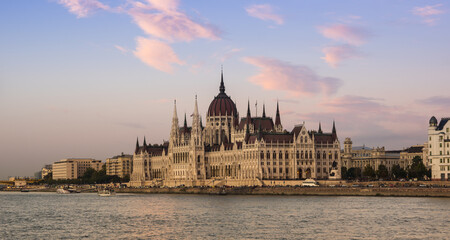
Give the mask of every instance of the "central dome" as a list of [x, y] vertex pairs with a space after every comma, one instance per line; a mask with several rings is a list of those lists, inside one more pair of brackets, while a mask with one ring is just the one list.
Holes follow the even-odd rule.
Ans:
[[210, 116], [236, 116], [237, 114], [236, 106], [234, 102], [231, 99], [225, 92], [225, 88], [223, 80], [223, 73], [222, 71], [221, 77], [220, 92], [214, 99], [211, 103], [208, 110], [207, 115]]

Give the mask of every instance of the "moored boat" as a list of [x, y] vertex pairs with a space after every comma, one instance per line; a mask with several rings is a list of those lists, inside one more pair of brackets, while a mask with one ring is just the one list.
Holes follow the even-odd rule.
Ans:
[[115, 191], [112, 189], [102, 189], [98, 190], [98, 195], [102, 197], [106, 197], [115, 195]]

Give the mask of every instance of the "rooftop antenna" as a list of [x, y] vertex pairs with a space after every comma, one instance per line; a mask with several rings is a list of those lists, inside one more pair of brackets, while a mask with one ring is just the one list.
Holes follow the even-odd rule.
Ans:
[[256, 99], [255, 106], [255, 117], [257, 117], [258, 116], [257, 111], [257, 101]]

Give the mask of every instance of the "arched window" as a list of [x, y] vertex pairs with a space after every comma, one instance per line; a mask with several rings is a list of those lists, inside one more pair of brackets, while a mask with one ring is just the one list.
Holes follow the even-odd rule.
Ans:
[[296, 154], [296, 158], [299, 159], [299, 151], [297, 149]]
[[335, 160], [339, 159], [338, 158], [338, 152], [336, 150], [335, 155]]
[[312, 159], [312, 151], [309, 151], [309, 159]]
[[316, 158], [319, 159], [320, 159], [320, 155], [321, 155], [319, 151], [318, 151], [316, 155]]
[[287, 150], [285, 153], [285, 159], [288, 159], [289, 158], [289, 154]]
[[267, 159], [270, 159], [270, 152], [268, 150], [266, 154]]
[[326, 152], [324, 150], [323, 155], [323, 159], [327, 159]]
[[320, 168], [317, 168], [317, 173], [320, 173]]
[[276, 159], [276, 153], [277, 152], [273, 151], [273, 159]]
[[304, 157], [304, 153], [305, 152], [301, 151], [301, 159], [305, 158]]
[[282, 151], [280, 151], [279, 154], [279, 159], [282, 159]]
[[323, 169], [323, 173], [327, 173], [327, 171], [325, 167]]
[[261, 151], [260, 156], [261, 159], [264, 159], [264, 153], [265, 152]]
[[301, 136], [300, 139], [300, 143], [303, 143], [303, 136]]

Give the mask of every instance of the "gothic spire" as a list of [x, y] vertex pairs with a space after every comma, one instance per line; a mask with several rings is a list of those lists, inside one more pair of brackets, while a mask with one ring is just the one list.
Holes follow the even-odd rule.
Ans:
[[177, 111], [176, 104], [176, 100], [174, 100], [174, 107], [173, 116], [173, 120], [175, 120], [175, 118], [178, 122]]
[[333, 119], [333, 122], [332, 135], [335, 139], [337, 135], [336, 131], [335, 122]]
[[248, 99], [248, 103], [247, 116], [248, 118], [251, 117], [250, 108], [250, 104]]
[[184, 130], [188, 129], [187, 128], [187, 123], [186, 114], [185, 112], [184, 121]]
[[143, 143], [144, 149], [147, 147], [145, 135], [144, 138]]
[[323, 133], [321, 128], [321, 124], [319, 121], [319, 126], [318, 133], [322, 134]]
[[220, 93], [225, 93], [225, 88], [223, 78], [223, 65], [221, 68], [221, 81], [219, 91], [220, 89]]
[[135, 149], [135, 150], [136, 155], [139, 149], [139, 141], [137, 136], [136, 148]]
[[281, 125], [281, 122], [279, 108], [279, 103], [277, 99], [277, 105], [276, 116], [275, 125]]
[[265, 107], [265, 103], [263, 103], [263, 109], [262, 118], [266, 118]]

